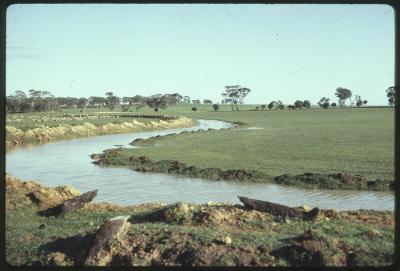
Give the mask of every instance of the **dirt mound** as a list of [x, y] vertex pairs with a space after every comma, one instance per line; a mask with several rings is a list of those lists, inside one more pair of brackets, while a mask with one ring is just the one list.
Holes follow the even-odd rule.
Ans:
[[316, 232], [312, 230], [307, 230], [301, 235], [292, 239], [292, 245], [281, 248], [277, 254], [283, 256], [290, 263], [295, 266], [347, 266], [348, 254], [353, 252], [351, 247], [342, 241], [335, 240], [328, 240], [322, 236], [318, 236]]
[[162, 266], [211, 266], [220, 265], [237, 266], [274, 265], [275, 258], [269, 254], [269, 250], [267, 246], [239, 247], [235, 247], [220, 243], [216, 240], [203, 244], [198, 243], [192, 234], [188, 233], [163, 231], [155, 234], [128, 234], [127, 241], [125, 247], [113, 255], [113, 260], [110, 264], [116, 266], [128, 266], [132, 265], [147, 266], [151, 265]]
[[180, 240], [177, 240], [170, 249], [169, 247], [159, 258], [152, 259], [154, 264], [171, 265], [196, 266], [273, 266], [275, 258], [269, 254], [269, 250], [266, 246], [241, 248], [228, 246], [222, 244], [212, 243], [201, 245], [195, 242], [191, 241], [180, 242]]
[[66, 200], [74, 197], [80, 195], [80, 192], [74, 188], [69, 186], [61, 186], [54, 188], [45, 187], [38, 183], [33, 181], [29, 181], [25, 182], [7, 173], [6, 176], [6, 209], [12, 209], [22, 207], [29, 204], [33, 203], [37, 204], [41, 208], [48, 208], [60, 204]]
[[227, 206], [212, 206], [210, 207], [201, 208], [198, 212], [196, 212], [193, 217], [193, 221], [197, 224], [204, 225], [219, 225], [225, 227], [240, 227], [259, 228], [263, 228], [269, 224], [264, 222], [274, 222], [274, 217], [269, 214], [260, 212], [253, 210], [246, 210], [241, 207]]
[[[269, 254], [270, 250], [267, 245], [238, 247], [230, 245], [232, 241], [228, 236], [221, 238], [217, 237], [205, 243], [199, 243], [193, 233], [165, 230], [150, 234], [147, 232], [138, 233], [128, 232], [122, 243], [118, 241], [118, 245], [114, 245], [109, 258], [112, 259], [105, 265], [112, 266], [147, 266], [152, 265], [161, 266], [210, 266], [216, 265], [239, 266], [268, 266], [275, 265], [275, 258]], [[41, 251], [48, 253], [45, 259], [41, 265], [62, 266], [82, 265], [85, 257], [94, 239], [94, 235], [88, 235], [84, 236], [76, 236], [65, 238], [60, 238], [40, 248]]]
[[222, 227], [231, 227], [263, 228], [273, 222], [275, 218], [269, 214], [252, 210], [247, 210], [238, 204], [234, 206], [221, 203], [210, 203], [203, 205], [196, 205], [183, 202], [180, 202], [169, 207], [164, 211], [162, 221], [166, 223], [172, 223], [184, 225], [190, 225], [205, 226], [214, 225]]

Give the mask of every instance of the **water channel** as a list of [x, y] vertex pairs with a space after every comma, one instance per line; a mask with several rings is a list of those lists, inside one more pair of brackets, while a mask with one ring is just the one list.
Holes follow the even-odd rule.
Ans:
[[7, 152], [6, 157], [6, 171], [17, 177], [27, 180], [37, 180], [45, 185], [53, 187], [63, 185], [70, 185], [83, 192], [95, 189], [100, 190], [94, 201], [99, 202], [106, 201], [123, 205], [134, 205], [149, 202], [158, 202], [171, 203], [179, 201], [184, 201], [196, 203], [217, 202], [239, 203], [237, 195], [246, 196], [292, 206], [298, 206], [306, 204], [312, 207], [317, 206], [321, 208], [335, 208], [341, 210], [360, 209], [393, 210], [394, 206], [394, 193], [390, 191], [377, 192], [373, 191], [331, 190], [313, 190], [282, 186], [273, 184], [243, 183], [224, 181], [214, 181], [187, 177], [162, 174], [136, 172], [128, 168], [108, 167], [101, 167], [94, 164], [89, 156], [94, 153], [100, 153], [106, 149], [115, 148], [115, 144], [130, 147], [129, 143], [136, 138], [146, 138], [158, 135], [211, 128], [218, 129], [232, 127], [230, 123], [214, 120], [197, 120], [196, 126], [188, 128], [172, 129], [166, 130], [91, 137], [57, 142], [15, 149]]

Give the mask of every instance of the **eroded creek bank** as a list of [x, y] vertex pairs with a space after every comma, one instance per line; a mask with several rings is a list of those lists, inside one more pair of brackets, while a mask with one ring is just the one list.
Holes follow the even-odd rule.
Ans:
[[[157, 130], [190, 127], [195, 125], [193, 120], [185, 117], [165, 116], [137, 115], [139, 116], [130, 117], [134, 119], [128, 121], [117, 123], [112, 123], [112, 122], [101, 125], [95, 125], [91, 123], [88, 116], [87, 118], [87, 122], [84, 122], [86, 119], [80, 120], [83, 124], [75, 125], [62, 124], [54, 127], [50, 127], [45, 125], [41, 125], [37, 128], [29, 129], [25, 131], [9, 125], [6, 125], [6, 146], [9, 148], [15, 146], [20, 146], [28, 143], [32, 144], [39, 143], [45, 143], [51, 141], [61, 140], [109, 134], [117, 134], [138, 131]], [[146, 122], [137, 121], [137, 118], [153, 118], [154, 120]], [[130, 116], [120, 116], [126, 119]]]
[[150, 172], [176, 174], [192, 177], [214, 180], [221, 180], [247, 182], [268, 183], [273, 183], [291, 186], [319, 189], [352, 189], [380, 191], [385, 190], [394, 190], [394, 182], [386, 179], [381, 179], [369, 180], [362, 176], [343, 173], [336, 173], [326, 174], [307, 172], [303, 174], [295, 175], [284, 174], [277, 176], [270, 176], [258, 170], [234, 169], [223, 170], [219, 168], [200, 168], [175, 160], [154, 160], [146, 156], [136, 156], [128, 154], [124, 154], [124, 148], [104, 150], [102, 154], [94, 154], [90, 157], [95, 160], [93, 163], [104, 166], [126, 166], [140, 172]]
[[70, 185], [84, 191], [98, 189], [100, 191], [96, 201], [107, 201], [118, 204], [129, 205], [155, 201], [169, 203], [180, 201], [199, 203], [214, 201], [238, 203], [237, 195], [263, 199], [292, 206], [297, 206], [305, 204], [327, 208], [336, 208], [341, 210], [358, 209], [393, 210], [394, 204], [393, 192], [387, 191], [316, 190], [314, 190], [278, 185], [271, 183], [259, 183], [220, 181], [213, 181], [192, 176], [169, 175], [164, 174], [135, 172], [128, 168], [118, 167], [102, 167], [92, 164], [91, 154], [100, 152], [106, 149], [115, 148], [116, 145], [133, 148], [129, 143], [136, 139], [142, 139], [176, 133], [213, 129], [225, 129], [232, 128], [233, 124], [221, 121], [209, 120], [197, 120], [194, 127], [122, 134], [101, 136], [56, 142], [30, 148], [21, 148], [8, 152], [6, 156], [6, 170], [15, 176], [26, 179], [38, 179], [44, 184], [49, 186]]

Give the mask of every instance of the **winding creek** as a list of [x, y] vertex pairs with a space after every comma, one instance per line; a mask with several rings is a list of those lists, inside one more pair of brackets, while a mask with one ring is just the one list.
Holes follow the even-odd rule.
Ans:
[[335, 208], [340, 210], [361, 209], [394, 210], [394, 193], [390, 191], [379, 192], [371, 191], [327, 190], [313, 190], [282, 186], [273, 184], [245, 183], [206, 180], [194, 178], [161, 174], [136, 172], [127, 168], [101, 167], [93, 164], [90, 155], [120, 145], [131, 147], [128, 143], [137, 138], [147, 138], [153, 136], [185, 131], [189, 131], [212, 128], [217, 129], [232, 127], [230, 123], [213, 120], [198, 120], [196, 126], [189, 128], [174, 129], [92, 137], [57, 142], [11, 150], [6, 155], [6, 171], [17, 177], [24, 179], [37, 180], [48, 186], [70, 185], [84, 192], [95, 189], [100, 189], [95, 202], [106, 201], [123, 205], [132, 205], [150, 202], [159, 202], [170, 203], [180, 201], [186, 201], [196, 203], [204, 203], [209, 201], [239, 203], [237, 195], [251, 197], [292, 206], [298, 206], [306, 204], [312, 207], [317, 206], [321, 208]]

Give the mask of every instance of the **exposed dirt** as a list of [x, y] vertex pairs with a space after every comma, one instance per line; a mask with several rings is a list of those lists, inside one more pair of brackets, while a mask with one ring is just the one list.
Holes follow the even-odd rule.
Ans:
[[[151, 235], [144, 234], [140, 235], [130, 235], [127, 237], [128, 241], [127, 249], [115, 255], [112, 265], [130, 265], [134, 264], [144, 266], [151, 265], [174, 266], [216, 266], [220, 265], [243, 266], [269, 266], [274, 265], [275, 258], [269, 254], [269, 250], [267, 246], [234, 247], [221, 243], [217, 240], [207, 243], [201, 244], [194, 240], [192, 234], [164, 232], [159, 234]], [[161, 250], [159, 244], [165, 244]]]
[[41, 208], [46, 208], [53, 207], [60, 204], [66, 200], [74, 197], [80, 195], [80, 192], [74, 188], [70, 186], [60, 186], [55, 188], [51, 188], [43, 186], [37, 182], [31, 181], [23, 182], [9, 174], [7, 174], [5, 179], [6, 183], [6, 208], [9, 209], [19, 208], [32, 203], [32, 202], [36, 204]]
[[275, 217], [267, 213], [264, 213], [253, 210], [246, 210], [242, 205], [216, 204], [198, 205], [194, 205], [187, 203], [180, 202], [169, 207], [160, 218], [160, 221], [167, 223], [175, 223], [183, 225], [197, 225], [208, 226], [212, 225], [217, 226], [233, 228], [237, 227], [256, 228], [263, 227], [264, 222], [274, 222]]
[[188, 127], [193, 125], [193, 120], [185, 117], [171, 118], [167, 117], [157, 116], [157, 120], [144, 123], [134, 120], [124, 122], [116, 124], [112, 123], [97, 126], [90, 123], [91, 122], [86, 122], [80, 125], [70, 125], [64, 124], [54, 127], [50, 127], [42, 125], [37, 128], [31, 129], [24, 131], [21, 130], [12, 126], [6, 125], [6, 146], [19, 145], [31, 142], [38, 143], [62, 139], [69, 139], [79, 137], [91, 136], [103, 134], [107, 134], [124, 133], [136, 131], [151, 130], [174, 128]]
[[[73, 210], [66, 219], [78, 228], [91, 223], [95, 216], [109, 212], [122, 214], [129, 217], [123, 238], [117, 238], [112, 243], [101, 245], [108, 257], [104, 261], [100, 259], [101, 264], [112, 266], [146, 266], [151, 265], [174, 266], [270, 266], [281, 265], [304, 266], [329, 266], [380, 265], [393, 260], [393, 252], [379, 252], [373, 245], [383, 241], [394, 226], [394, 212], [382, 212], [370, 210], [362, 210], [343, 212], [322, 209], [315, 222], [305, 222], [301, 220], [285, 220], [271, 214], [248, 209], [241, 205], [234, 205], [222, 203], [194, 204], [182, 202], [170, 205], [156, 203], [144, 204], [136, 206], [120, 206], [108, 203], [89, 203], [77, 213]], [[33, 261], [26, 259], [26, 264], [41, 266], [83, 266], [96, 240], [96, 235], [105, 224], [104, 220], [87, 232], [65, 237], [54, 236], [48, 241], [40, 243], [51, 224], [44, 218], [40, 218], [35, 227], [39, 228], [40, 234], [32, 230], [22, 233], [20, 242], [31, 242], [40, 244], [37, 249], [39, 260]], [[7, 213], [13, 212], [18, 213], [22, 207], [36, 206], [40, 209], [54, 206], [80, 193], [74, 189], [66, 187], [48, 188], [36, 182], [25, 182], [6, 174], [6, 201]], [[362, 229], [345, 239], [341, 239], [323, 230], [325, 225], [333, 227], [338, 224], [354, 223]], [[355, 238], [372, 244], [361, 247], [350, 244]], [[281, 246], [271, 246], [270, 239], [280, 242]], [[308, 212], [311, 208], [306, 205], [297, 209]], [[372, 253], [365, 248], [375, 249]], [[51, 218], [59, 221], [65, 218]], [[267, 241], [258, 240], [261, 236]], [[54, 234], [54, 228], [48, 234]]]
[[353, 249], [343, 241], [334, 240], [330, 241], [318, 235], [315, 231], [307, 230], [301, 235], [292, 239], [291, 245], [282, 248], [278, 251], [275, 251], [275, 254], [283, 255], [292, 265], [296, 266], [300, 265], [305, 266], [346, 266], [347, 264], [348, 254], [353, 252]]

